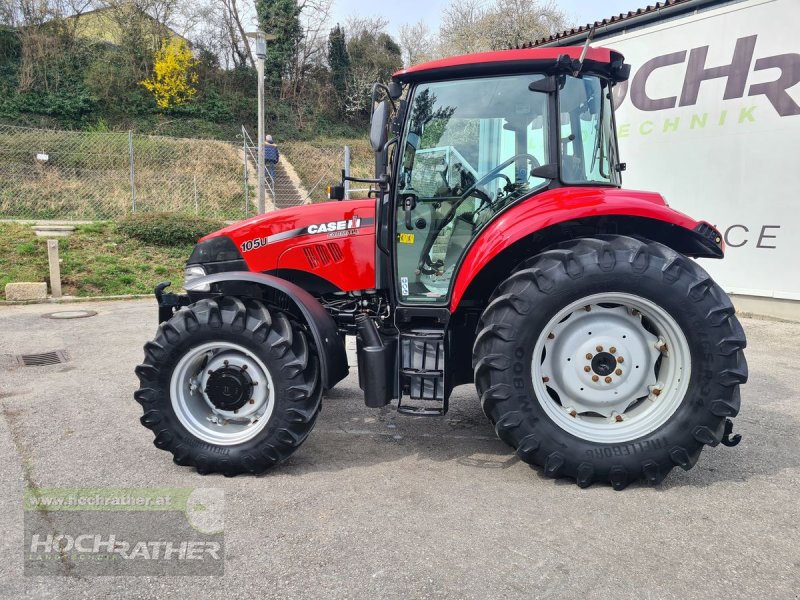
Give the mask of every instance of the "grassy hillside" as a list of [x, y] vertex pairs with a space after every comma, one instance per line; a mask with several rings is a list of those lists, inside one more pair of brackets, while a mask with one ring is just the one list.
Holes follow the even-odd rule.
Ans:
[[[106, 222], [82, 226], [73, 236], [59, 240], [63, 291], [64, 295], [89, 296], [151, 293], [155, 284], [170, 279], [178, 289], [182, 284], [184, 266], [193, 245], [166, 247], [145, 245], [120, 234], [115, 225]], [[37, 282], [48, 281], [48, 272], [46, 239], [36, 237], [29, 226], [10, 223], [0, 223], [0, 299], [5, 299], [5, 284], [10, 282], [29, 281]]]

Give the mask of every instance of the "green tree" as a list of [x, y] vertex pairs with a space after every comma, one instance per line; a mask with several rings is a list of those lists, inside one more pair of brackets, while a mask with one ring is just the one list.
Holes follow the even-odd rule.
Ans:
[[330, 69], [332, 86], [336, 92], [340, 105], [344, 104], [347, 91], [347, 86], [351, 76], [351, 66], [350, 57], [347, 48], [345, 34], [341, 26], [338, 24], [331, 30], [328, 41], [328, 64]]
[[403, 64], [401, 48], [390, 35], [384, 32], [376, 33], [367, 29], [363, 29], [353, 34], [347, 43], [347, 48], [351, 63], [351, 74], [347, 97], [347, 112], [352, 116], [368, 116], [371, 109], [369, 105], [369, 94], [371, 87], [374, 82], [388, 83], [393, 73], [402, 68]]
[[261, 29], [268, 34], [276, 36], [275, 40], [269, 42], [265, 71], [266, 86], [269, 92], [280, 93], [284, 77], [295, 59], [303, 33], [300, 17], [301, 9], [296, 0], [256, 0], [256, 11]]

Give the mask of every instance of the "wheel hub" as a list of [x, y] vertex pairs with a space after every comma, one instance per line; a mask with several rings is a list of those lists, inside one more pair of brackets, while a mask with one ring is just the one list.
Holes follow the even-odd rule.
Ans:
[[602, 352], [592, 357], [590, 366], [593, 372], [600, 376], [604, 377], [610, 375], [615, 371], [617, 364], [616, 358], [608, 352]]
[[595, 305], [579, 308], [552, 328], [545, 344], [546, 352], [541, 371], [548, 380], [546, 384], [557, 396], [563, 407], [579, 413], [590, 413], [610, 418], [614, 413], [621, 414], [633, 403], [649, 394], [649, 386], [656, 385], [654, 366], [659, 354], [656, 345], [658, 338], [643, 327], [640, 314], [634, 314], [621, 305], [613, 307]]
[[267, 423], [274, 408], [275, 398], [271, 375], [264, 362], [251, 351], [237, 344], [220, 341], [206, 343], [191, 349], [180, 359], [173, 372], [170, 387], [173, 409], [183, 425], [196, 437], [214, 445], [235, 445], [251, 439], [260, 432]]
[[687, 387], [691, 360], [685, 336], [672, 317], [652, 301], [626, 293], [594, 294], [574, 302], [552, 317], [542, 332], [533, 352], [532, 373], [536, 399], [559, 426], [584, 439], [607, 443], [634, 439], [653, 430], [665, 421], [679, 405]]
[[253, 387], [252, 381], [245, 370], [228, 366], [211, 372], [206, 383], [205, 394], [215, 407], [224, 411], [236, 411], [245, 406], [251, 398]]

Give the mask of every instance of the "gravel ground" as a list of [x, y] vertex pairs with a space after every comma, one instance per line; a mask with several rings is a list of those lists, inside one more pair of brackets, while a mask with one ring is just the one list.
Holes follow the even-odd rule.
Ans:
[[[176, 465], [151, 443], [152, 434], [137, 423], [142, 410], [132, 397], [137, 382], [132, 372], [157, 324], [153, 301], [124, 301], [67, 307], [39, 306], [0, 307], [1, 352], [7, 355], [66, 349], [71, 359], [64, 365], [19, 368], [0, 355], [0, 452], [7, 464], [0, 474], [0, 595], [4, 597], [290, 597], [295, 598], [434, 597], [729, 598], [742, 597], [797, 598], [800, 591], [800, 543], [798, 537], [800, 474], [800, 404], [794, 356], [800, 325], [743, 319], [749, 340], [750, 381], [743, 389], [742, 410], [735, 427], [744, 439], [738, 447], [707, 449], [691, 472], [675, 471], [657, 489], [634, 485], [620, 493], [597, 485], [583, 491], [568, 481], [553, 481], [519, 461], [495, 435], [481, 411], [473, 387], [457, 388], [446, 418], [404, 418], [389, 407], [378, 411], [364, 408], [355, 372], [327, 395], [316, 428], [305, 444], [286, 464], [261, 477], [204, 477]], [[224, 577], [24, 577], [22, 558], [22, 491], [29, 487], [217, 487], [225, 490], [226, 567]], [[44, 312], [87, 307], [100, 313], [89, 319], [57, 321], [40, 318]]]

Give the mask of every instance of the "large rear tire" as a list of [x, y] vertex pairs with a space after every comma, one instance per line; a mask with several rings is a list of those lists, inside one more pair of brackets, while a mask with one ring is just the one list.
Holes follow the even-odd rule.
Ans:
[[259, 473], [283, 461], [301, 445], [313, 427], [321, 405], [321, 385], [317, 358], [313, 353], [302, 330], [281, 312], [270, 312], [262, 302], [229, 297], [201, 301], [179, 311], [168, 321], [160, 325], [155, 339], [145, 345], [145, 361], [135, 369], [141, 385], [134, 395], [145, 411], [140, 422], [155, 433], [154, 445], [171, 453], [176, 464], [196, 467], [200, 474], [219, 472], [229, 477], [241, 473]]
[[742, 351], [747, 343], [729, 298], [699, 265], [663, 245], [621, 236], [599, 236], [568, 242], [528, 260], [496, 289], [481, 319], [473, 353], [475, 380], [485, 413], [495, 425], [498, 436], [512, 446], [523, 461], [542, 466], [547, 476], [573, 478], [582, 488], [598, 480], [621, 490], [637, 479], [658, 485], [675, 465], [689, 470], [696, 462], [704, 445], [715, 446], [724, 438], [726, 419], [736, 416], [740, 406], [739, 385], [747, 380], [747, 365]]

